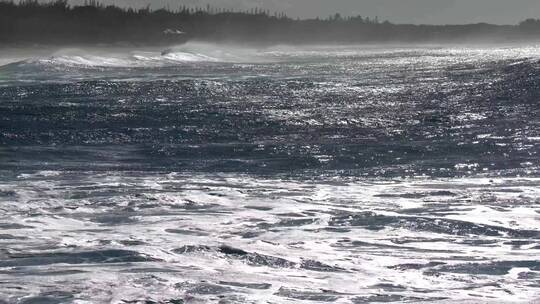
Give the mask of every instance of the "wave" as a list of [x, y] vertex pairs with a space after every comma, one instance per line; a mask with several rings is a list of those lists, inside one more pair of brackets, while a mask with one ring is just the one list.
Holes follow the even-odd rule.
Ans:
[[219, 62], [219, 59], [201, 54], [188, 53], [184, 52], [173, 52], [161, 55], [161, 52], [144, 52], [125, 55], [116, 55], [102, 56], [85, 54], [83, 55], [68, 55], [52, 56], [48, 58], [40, 58], [24, 62], [26, 63], [51, 66], [58, 66], [86, 68], [135, 68], [172, 66], [186, 63], [203, 62]]
[[348, 47], [313, 46], [308, 48], [293, 46], [258, 47], [227, 44], [220, 44], [197, 42], [191, 42], [186, 44], [163, 48], [144, 49], [122, 48], [65, 48], [58, 50], [45, 50], [19, 49], [25, 56], [4, 55], [0, 54], [0, 68], [12, 67], [21, 69], [34, 67], [83, 68], [139, 68], [166, 67], [197, 63], [263, 63], [281, 61], [285, 59], [295, 59], [299, 57], [332, 57], [351, 56], [366, 53], [365, 47], [360, 49]]
[[272, 59], [276, 59], [280, 56], [272, 56], [263, 49], [234, 45], [193, 42], [185, 44], [164, 48], [141, 49], [125, 48], [68, 48], [55, 51], [46, 55], [42, 52], [38, 55], [16, 60], [15, 59], [0, 61], [0, 67], [13, 66], [35, 66], [81, 68], [144, 68], [176, 66], [185, 64], [202, 63], [238, 63], [267, 61]]
[[[431, 47], [427, 53], [425, 48], [419, 47], [399, 47], [370, 45], [356, 46], [313, 46], [305, 47], [284, 45], [258, 48], [239, 45], [191, 42], [186, 44], [159, 49], [146, 49], [138, 50], [131, 48], [89, 48], [81, 49], [73, 48], [60, 50], [44, 55], [44, 51], [36, 50], [40, 55], [23, 58], [0, 56], [0, 69], [7, 66], [26, 67], [30, 66], [68, 68], [138, 68], [167, 67], [198, 63], [264, 63], [303, 59], [317, 60], [321, 58], [347, 58], [372, 64], [377, 63], [396, 62], [396, 58], [402, 58], [412, 64], [435, 60], [442, 65], [448, 65], [455, 64], [455, 57], [465, 57], [467, 62], [476, 62], [480, 59], [489, 60], [499, 60], [521, 58], [540, 58], [540, 47], [518, 48], [510, 48], [500, 47], [495, 49], [479, 48], [443, 48]], [[33, 53], [28, 50], [23, 50], [27, 53]]]
[[[31, 56], [24, 58], [13, 58], [9, 60], [5, 59], [0, 62], [0, 68], [15, 67], [36, 67], [83, 68], [139, 68], [164, 67], [195, 63], [214, 62], [223, 62], [235, 59], [231, 56], [221, 56], [223, 53], [217, 51], [217, 47], [212, 48], [208, 46], [203, 47], [197, 46], [181, 46], [165, 49], [140, 50], [126, 49], [99, 50], [89, 49], [63, 49], [47, 55]], [[209, 49], [209, 53], [204, 51]]]

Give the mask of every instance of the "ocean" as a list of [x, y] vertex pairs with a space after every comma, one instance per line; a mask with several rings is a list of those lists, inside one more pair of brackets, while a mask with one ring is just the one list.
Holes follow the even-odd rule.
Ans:
[[9, 49], [0, 52], [0, 303], [404, 303], [536, 303], [540, 295], [540, 45], [478, 46], [292, 46], [256, 47], [190, 43], [168, 49], [138, 48]]

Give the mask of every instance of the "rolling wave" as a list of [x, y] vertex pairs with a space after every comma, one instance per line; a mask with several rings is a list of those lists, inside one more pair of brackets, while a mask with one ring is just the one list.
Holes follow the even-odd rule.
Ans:
[[340, 46], [336, 47], [322, 46], [299, 47], [295, 46], [251, 47], [234, 45], [191, 42], [183, 45], [160, 49], [106, 48], [87, 49], [83, 48], [70, 48], [47, 52], [46, 50], [17, 50], [26, 53], [25, 57], [16, 56], [12, 54], [0, 54], [0, 71], [11, 68], [18, 70], [30, 67], [89, 69], [124, 68], [164, 68], [199, 63], [272, 63], [288, 61], [322, 60], [331, 58], [352, 60], [371, 65], [406, 64], [415, 65], [428, 63], [443, 66], [456, 65], [456, 58], [461, 58], [460, 63], [465, 64], [476, 64], [480, 62], [520, 59], [540, 59], [540, 48], [536, 47], [520, 48], [519, 47], [490, 49], [486, 48], [445, 48], [433, 47], [427, 55], [424, 48], [418, 47], [401, 48], [374, 46]]
[[48, 58], [42, 58], [27, 60], [20, 63], [26, 64], [33, 64], [51, 66], [87, 68], [125, 68], [148, 67], [162, 67], [174, 65], [180, 65], [185, 63], [202, 62], [219, 62], [220, 60], [216, 58], [202, 54], [198, 54], [185, 52], [173, 52], [162, 55], [160, 52], [146, 52], [124, 55], [116, 55], [102, 56], [86, 54], [76, 55], [68, 55], [52, 56]]
[[8, 68], [47, 67], [70, 68], [150, 68], [154, 67], [158, 68], [185, 64], [209, 62], [221, 62], [234, 60], [239, 58], [229, 53], [219, 50], [216, 46], [212, 47], [208, 46], [179, 46], [166, 49], [137, 50], [129, 49], [101, 49], [97, 50], [75, 49], [63, 49], [47, 55], [40, 54], [35, 56], [30, 56], [23, 58], [14, 57], [0, 61], [0, 68], [4, 69]]

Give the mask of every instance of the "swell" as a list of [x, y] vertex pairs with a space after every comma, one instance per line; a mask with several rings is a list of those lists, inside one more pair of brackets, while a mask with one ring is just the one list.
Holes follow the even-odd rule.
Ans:
[[217, 62], [221, 60], [206, 55], [183, 52], [172, 52], [165, 54], [157, 52], [140, 53], [114, 56], [84, 54], [74, 55], [54, 55], [50, 57], [27, 59], [9, 63], [0, 67], [0, 69], [17, 71], [21, 69], [37, 69], [35, 70], [50, 68], [86, 68], [90, 69], [107, 68], [152, 68], [172, 66], [188, 63], [203, 62]]
[[87, 168], [89, 163], [97, 168], [165, 169], [261, 173], [297, 170], [328, 171], [341, 171], [346, 174], [401, 175], [412, 174], [446, 176], [476, 172], [505, 170], [512, 174], [536, 171], [539, 165], [536, 156], [540, 135], [540, 109], [535, 102], [540, 97], [539, 64], [535, 61], [503, 61], [465, 70], [460, 66], [450, 67], [443, 71], [427, 72], [445, 75], [435, 80], [419, 80], [418, 85], [394, 91], [363, 89], [363, 80], [354, 78], [338, 87], [333, 86], [339, 81], [328, 77], [324, 83], [310, 75], [293, 79], [266, 77], [243, 79], [210, 79], [160, 80], [131, 82], [87, 81], [64, 84], [39, 84], [31, 86], [13, 86], [0, 89], [0, 108], [2, 112], [0, 140], [4, 157], [3, 168], [11, 167], [58, 166], [68, 169]]

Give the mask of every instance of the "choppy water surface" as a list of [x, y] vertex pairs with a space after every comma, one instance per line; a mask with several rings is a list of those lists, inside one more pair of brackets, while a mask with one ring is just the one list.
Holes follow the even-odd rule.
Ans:
[[328, 47], [247, 49], [189, 43], [161, 54], [161, 50], [67, 50], [32, 56], [13, 51], [1, 55], [0, 80], [0, 303], [298, 303], [325, 302], [346, 303], [409, 302], [534, 303], [540, 292], [540, 47], [453, 48], [449, 47]]

